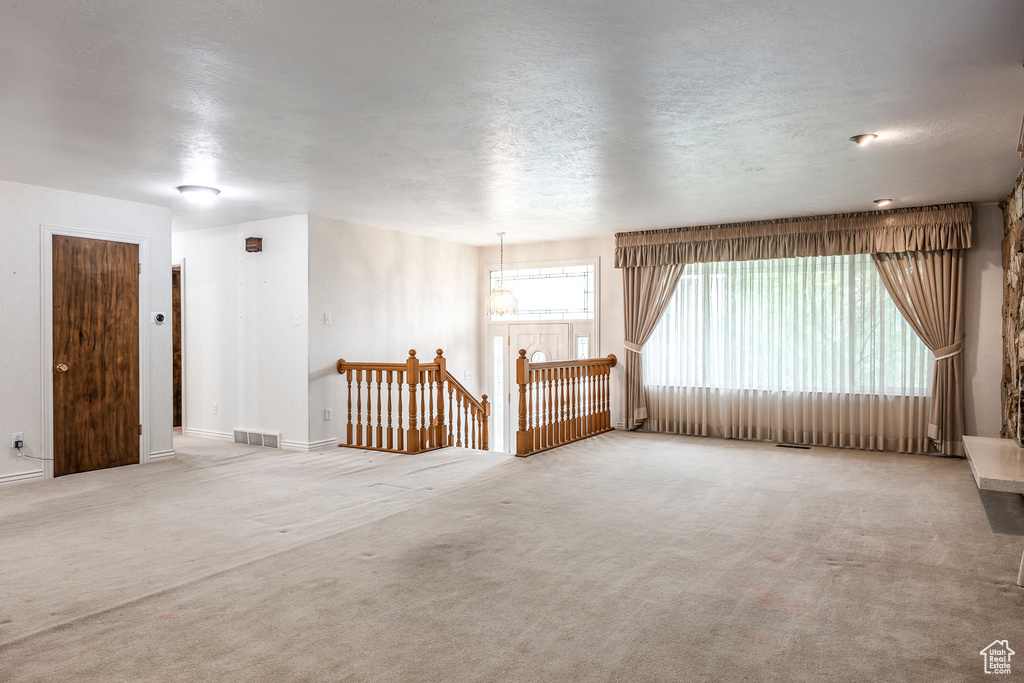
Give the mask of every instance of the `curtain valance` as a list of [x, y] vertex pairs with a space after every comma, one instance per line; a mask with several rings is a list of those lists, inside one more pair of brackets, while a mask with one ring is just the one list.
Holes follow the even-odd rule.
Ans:
[[735, 261], [867, 253], [871, 254], [964, 249], [971, 247], [972, 204], [961, 203], [881, 211], [814, 216], [798, 218], [620, 233], [616, 234], [615, 265], [619, 268], [627, 268], [720, 261]]

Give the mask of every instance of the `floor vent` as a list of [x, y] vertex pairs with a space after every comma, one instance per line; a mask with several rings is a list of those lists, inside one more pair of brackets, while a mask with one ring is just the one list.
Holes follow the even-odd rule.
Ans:
[[811, 446], [791, 444], [783, 444], [779, 443], [781, 444], [776, 444], [776, 447], [785, 448], [806, 450], [810, 450]]
[[272, 448], [280, 448], [280, 434], [270, 434], [238, 429], [234, 429], [234, 442], [237, 443]]

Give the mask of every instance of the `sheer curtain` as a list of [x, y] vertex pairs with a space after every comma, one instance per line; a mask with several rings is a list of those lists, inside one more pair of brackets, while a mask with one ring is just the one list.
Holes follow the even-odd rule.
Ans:
[[868, 254], [852, 255], [689, 264], [685, 269], [673, 297], [643, 350], [643, 376], [650, 430], [804, 444], [922, 452], [928, 450], [927, 432], [930, 352], [900, 314]]

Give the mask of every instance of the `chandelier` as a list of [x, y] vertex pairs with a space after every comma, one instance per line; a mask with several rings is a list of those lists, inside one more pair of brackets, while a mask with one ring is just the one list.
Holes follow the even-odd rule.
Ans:
[[491, 316], [503, 316], [513, 314], [517, 312], [518, 304], [516, 297], [510, 290], [505, 288], [503, 284], [503, 240], [504, 232], [499, 232], [498, 235], [501, 241], [500, 254], [500, 260], [499, 281], [498, 288], [492, 289], [487, 301], [487, 313]]

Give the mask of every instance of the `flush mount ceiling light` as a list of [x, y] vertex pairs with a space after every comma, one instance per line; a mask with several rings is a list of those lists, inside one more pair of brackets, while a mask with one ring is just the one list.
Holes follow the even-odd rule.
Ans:
[[211, 187], [192, 185], [183, 185], [176, 188], [188, 202], [200, 205], [205, 205], [211, 203], [220, 194], [220, 190]]
[[499, 280], [499, 286], [491, 291], [487, 301], [487, 313], [491, 316], [501, 316], [513, 314], [517, 312], [518, 304], [516, 297], [510, 290], [505, 288], [503, 284], [503, 241], [504, 231], [498, 233], [501, 242]]
[[849, 137], [850, 141], [862, 146], [878, 138], [877, 134], [869, 133], [862, 134], [856, 135], [850, 138]]
[[873, 203], [881, 207], [889, 204], [893, 202], [893, 199], [889, 198], [884, 198], [873, 200]]

